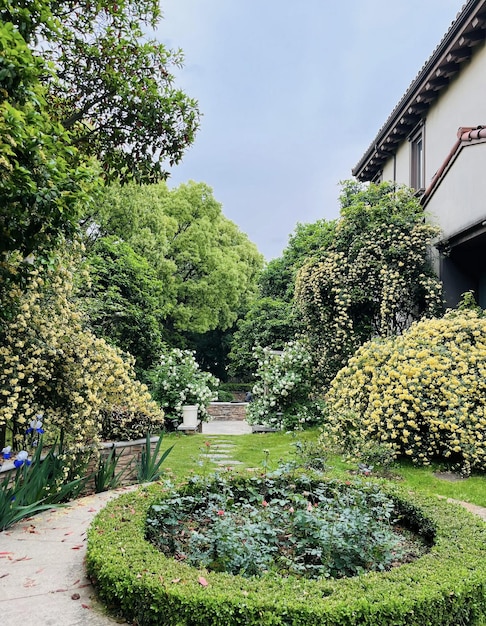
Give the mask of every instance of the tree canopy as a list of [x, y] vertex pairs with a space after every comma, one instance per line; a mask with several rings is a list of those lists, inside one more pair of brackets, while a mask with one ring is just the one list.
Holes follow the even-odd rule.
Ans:
[[[154, 185], [115, 184], [107, 188], [96, 213], [90, 216], [87, 234], [95, 239], [111, 235], [126, 243], [149, 264], [162, 287], [159, 304], [163, 338], [169, 344], [175, 343], [180, 345], [180, 341], [170, 341], [179, 333], [190, 334], [229, 329], [254, 296], [256, 291], [256, 282], [263, 260], [256, 247], [238, 227], [223, 215], [221, 206], [215, 199], [210, 188], [205, 184], [191, 182], [170, 190], [164, 181]], [[109, 271], [106, 276], [109, 282]]]
[[238, 321], [232, 344], [230, 355], [230, 373], [234, 376], [245, 380], [253, 377], [257, 366], [254, 350], [256, 346], [278, 350], [282, 350], [287, 342], [294, 340], [303, 329], [295, 309], [294, 300], [295, 279], [299, 268], [322, 248], [328, 245], [333, 235], [335, 224], [322, 219], [311, 224], [298, 224], [289, 238], [288, 244], [280, 257], [271, 260], [264, 268], [258, 277], [259, 293], [242, 319]]
[[173, 68], [181, 65], [183, 58], [181, 50], [170, 50], [145, 34], [162, 19], [157, 0], [121, 0], [117, 2], [82, 0], [50, 1], [36, 0], [28, 9], [6, 1], [1, 14], [4, 22], [11, 22], [23, 36], [37, 56], [48, 61], [53, 71], [43, 73], [42, 80], [45, 84], [50, 116], [70, 132], [72, 143], [84, 154], [94, 156], [101, 162], [105, 179], [152, 181], [166, 177], [165, 167], [179, 162], [186, 147], [192, 143], [199, 123], [198, 104], [174, 86]]

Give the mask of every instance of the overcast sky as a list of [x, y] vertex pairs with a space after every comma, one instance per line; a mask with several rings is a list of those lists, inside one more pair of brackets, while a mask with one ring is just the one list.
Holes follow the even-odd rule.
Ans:
[[463, 4], [461, 0], [225, 0], [162, 0], [163, 19], [156, 37], [170, 47], [184, 49], [185, 67], [176, 73], [176, 83], [189, 95], [197, 99], [202, 113], [201, 128], [182, 162], [170, 172], [169, 187], [191, 180], [208, 183], [223, 208], [223, 213], [246, 233], [268, 260], [280, 256], [298, 222], [311, 223], [321, 218], [334, 219], [339, 213], [339, 181], [351, 178], [351, 172], [401, 97], [440, 41]]

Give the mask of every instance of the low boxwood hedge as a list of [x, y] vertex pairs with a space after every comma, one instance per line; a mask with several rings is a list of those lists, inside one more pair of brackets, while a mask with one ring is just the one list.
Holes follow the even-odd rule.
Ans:
[[439, 499], [404, 492], [394, 485], [382, 486], [394, 497], [398, 509], [413, 528], [433, 542], [430, 551], [419, 559], [383, 573], [371, 573], [353, 578], [312, 580], [292, 577], [264, 576], [260, 578], [246, 578], [194, 568], [164, 556], [144, 538], [146, 513], [149, 506], [161, 498], [163, 486], [155, 484], [124, 495], [113, 501], [96, 517], [88, 532], [87, 570], [97, 589], [100, 597], [109, 607], [140, 626], [234, 626], [238, 625], [347, 626], [361, 625], [378, 626], [486, 626], [486, 524], [460, 507]]

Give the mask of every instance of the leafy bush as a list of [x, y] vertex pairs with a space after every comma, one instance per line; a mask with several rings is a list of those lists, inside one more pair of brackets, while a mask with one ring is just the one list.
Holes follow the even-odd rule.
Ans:
[[219, 389], [217, 395], [217, 400], [220, 402], [233, 402], [234, 400], [234, 396], [231, 392]]
[[329, 404], [328, 429], [334, 441], [345, 446], [349, 452], [364, 451], [378, 443], [388, 447], [393, 457], [404, 456], [419, 464], [426, 464], [437, 458], [458, 463], [466, 474], [473, 470], [486, 470], [486, 316], [476, 310], [449, 311], [442, 319], [421, 320], [397, 338], [378, 339], [365, 344], [338, 374], [332, 383], [327, 399]]
[[460, 507], [435, 498], [425, 498], [401, 491], [398, 486], [387, 486], [405, 522], [415, 526], [422, 536], [433, 542], [430, 551], [419, 559], [383, 573], [371, 572], [366, 575], [336, 580], [323, 578], [312, 580], [296, 576], [282, 577], [274, 573], [258, 577], [246, 578], [189, 566], [184, 561], [166, 557], [145, 539], [145, 522], [150, 506], [159, 501], [166, 488], [161, 483], [122, 496], [111, 502], [95, 519], [88, 532], [87, 568], [102, 600], [129, 620], [148, 626], [282, 626], [286, 625], [359, 626], [370, 624], [377, 626], [443, 626], [484, 626], [486, 615], [486, 598], [484, 592], [486, 581], [486, 524]]
[[101, 438], [106, 441], [125, 441], [143, 438], [147, 432], [153, 430], [160, 422], [155, 421], [153, 417], [150, 413], [142, 411], [134, 411], [125, 406], [115, 406], [101, 412]]
[[167, 556], [180, 559], [191, 565], [248, 577], [259, 576], [273, 572], [281, 576], [293, 575], [311, 578], [330, 577], [337, 578], [386, 569], [401, 558], [409, 547], [403, 537], [393, 532], [394, 502], [374, 485], [357, 483], [344, 487], [338, 483], [314, 484], [281, 474], [278, 478], [255, 478], [245, 484], [221, 478], [208, 483], [197, 481], [196, 488], [175, 489], [149, 510], [147, 522], [147, 538]]
[[193, 351], [174, 348], [166, 351], [161, 357], [158, 366], [150, 373], [152, 395], [162, 408], [169, 419], [182, 420], [182, 405], [197, 405], [199, 418], [206, 421], [209, 417], [207, 407], [217, 393], [215, 391], [219, 383], [218, 379], [208, 372], [201, 371]]
[[258, 360], [257, 381], [253, 388], [253, 401], [248, 405], [247, 418], [250, 423], [264, 424], [273, 427], [289, 429], [300, 428], [317, 424], [322, 420], [322, 413], [319, 402], [312, 397], [312, 361], [311, 356], [304, 344], [300, 342], [290, 342], [285, 347], [283, 351], [278, 353], [268, 348], [256, 347], [255, 353]]

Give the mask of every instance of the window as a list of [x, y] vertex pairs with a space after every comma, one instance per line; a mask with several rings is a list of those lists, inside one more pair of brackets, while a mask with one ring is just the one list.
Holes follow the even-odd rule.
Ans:
[[424, 128], [422, 125], [417, 132], [416, 130], [410, 137], [410, 143], [411, 151], [410, 186], [419, 192], [425, 190], [424, 159]]

